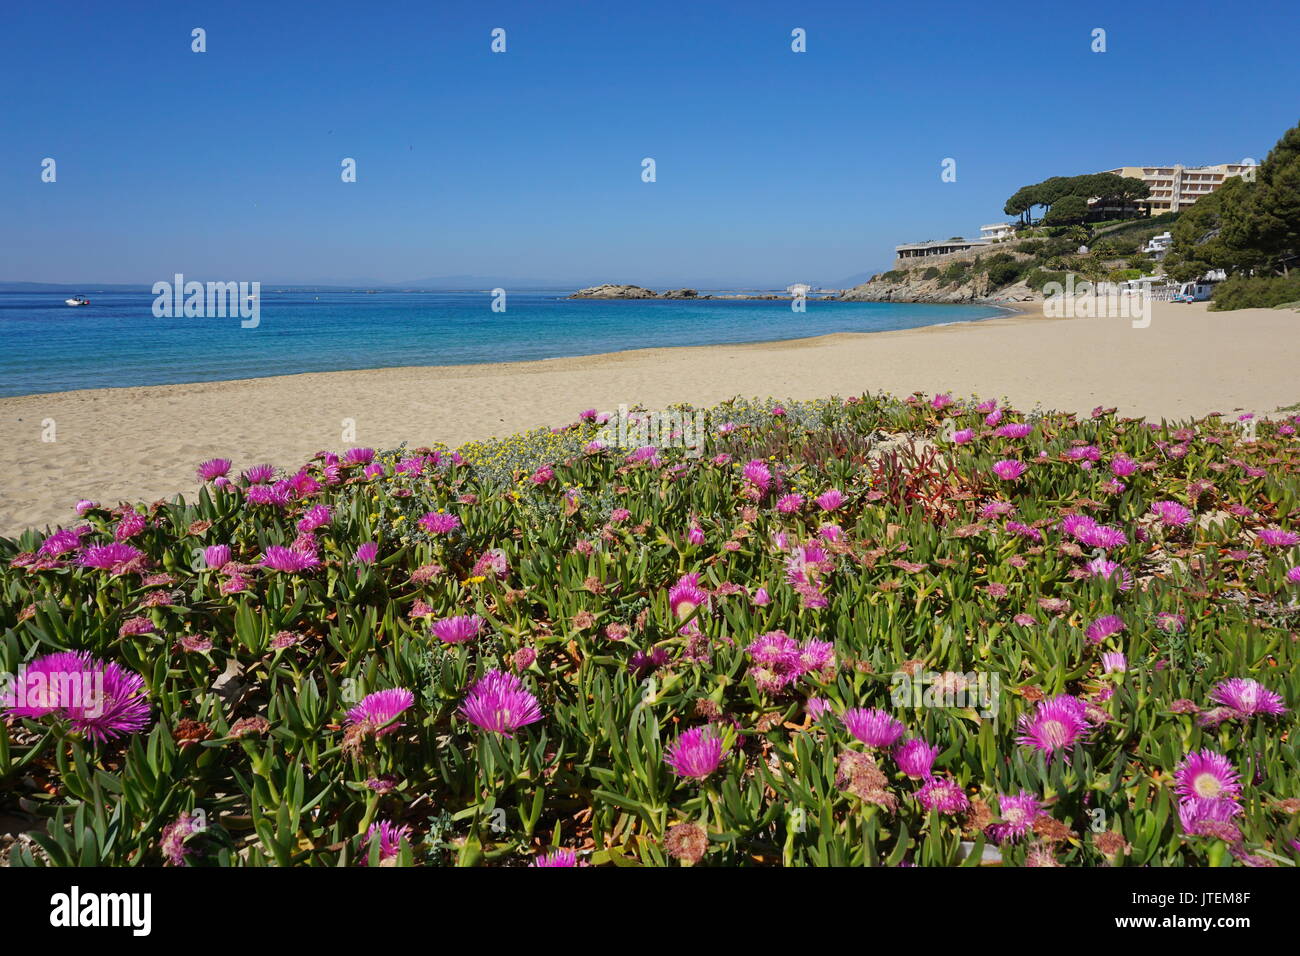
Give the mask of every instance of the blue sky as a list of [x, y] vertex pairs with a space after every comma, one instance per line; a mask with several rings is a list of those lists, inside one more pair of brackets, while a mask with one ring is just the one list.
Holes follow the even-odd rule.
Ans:
[[[669, 285], [826, 283], [888, 267], [895, 242], [975, 234], [1017, 187], [1043, 178], [1151, 162], [1214, 163], [1261, 157], [1300, 116], [1295, 56], [1300, 4], [1275, 0], [1246, 4], [1179, 3], [1176, 24], [1159, 20], [1160, 5], [1024, 3], [619, 3], [437, 3], [9, 3], [0, 43], [0, 281], [150, 282], [180, 272], [201, 279], [394, 282], [460, 274]], [[357, 159], [358, 182], [340, 182], [342, 158]], [[490, 30], [507, 30], [507, 53], [490, 52]], [[207, 53], [190, 52], [193, 27], [207, 30]], [[44, 157], [57, 160], [57, 183], [39, 180]], [[657, 183], [641, 182], [642, 158], [656, 159]], [[1091, 53], [1091, 31], [1106, 29], [1107, 52]], [[807, 53], [789, 49], [795, 27], [807, 30]], [[940, 163], [957, 160], [957, 182], [941, 182]]]

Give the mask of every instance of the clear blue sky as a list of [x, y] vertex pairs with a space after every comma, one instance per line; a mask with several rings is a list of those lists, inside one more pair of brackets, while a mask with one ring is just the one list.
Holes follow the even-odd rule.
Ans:
[[[179, 271], [203, 279], [394, 282], [457, 274], [669, 284], [825, 282], [887, 267], [895, 242], [976, 233], [1018, 186], [1047, 177], [1150, 162], [1210, 163], [1259, 158], [1300, 116], [1296, 62], [1300, 7], [1294, 0], [1180, 4], [695, 2], [332, 2], [110, 3], [6, 3], [0, 45], [0, 281], [151, 282]], [[358, 160], [358, 183], [340, 182], [342, 158]], [[58, 183], [40, 182], [42, 158], [56, 158]], [[492, 28], [507, 30], [507, 53], [489, 52]], [[190, 52], [193, 27], [206, 28], [208, 52]], [[807, 29], [807, 53], [789, 49], [794, 27]], [[1089, 50], [1094, 27], [1107, 30], [1107, 53]], [[640, 162], [656, 159], [658, 182], [642, 183]], [[941, 182], [940, 162], [957, 159], [957, 182]]]

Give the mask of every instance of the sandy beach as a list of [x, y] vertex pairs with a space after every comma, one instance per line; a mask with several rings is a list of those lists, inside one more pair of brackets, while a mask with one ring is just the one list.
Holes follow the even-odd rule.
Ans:
[[[27, 527], [72, 522], [74, 501], [153, 500], [196, 491], [195, 463], [213, 456], [230, 457], [238, 468], [264, 462], [295, 467], [320, 449], [464, 441], [572, 421], [583, 408], [614, 410], [621, 404], [661, 408], [672, 402], [713, 403], [738, 395], [802, 398], [879, 391], [906, 394], [916, 390], [1004, 398], [1022, 408], [1040, 407], [1086, 412], [1101, 404], [1153, 419], [1193, 417], [1213, 411], [1267, 414], [1300, 401], [1300, 314], [1287, 309], [1210, 313], [1205, 305], [1156, 303], [1150, 327], [1135, 329], [1127, 318], [1048, 319], [1034, 309], [992, 320], [895, 332], [841, 334], [773, 343], [657, 349], [532, 362], [317, 373], [213, 383], [76, 391], [0, 399], [0, 437], [9, 453], [0, 465], [0, 534], [14, 536]], [[355, 441], [344, 439], [346, 420], [355, 422]]]

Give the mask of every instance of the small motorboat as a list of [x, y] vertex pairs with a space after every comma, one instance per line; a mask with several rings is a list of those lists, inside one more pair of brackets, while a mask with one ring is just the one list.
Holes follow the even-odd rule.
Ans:
[[65, 299], [65, 304], [72, 307], [90, 305], [90, 300], [83, 296], [75, 296], [70, 298]]

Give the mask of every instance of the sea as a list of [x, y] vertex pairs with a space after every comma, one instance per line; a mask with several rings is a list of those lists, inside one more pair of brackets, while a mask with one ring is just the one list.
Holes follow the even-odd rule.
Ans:
[[[804, 312], [793, 311], [789, 300], [571, 300], [561, 291], [506, 292], [503, 311], [494, 311], [491, 292], [397, 292], [261, 290], [257, 327], [246, 327], [239, 317], [157, 317], [151, 292], [79, 290], [55, 293], [0, 292], [0, 397], [81, 389], [218, 381], [311, 372], [433, 365], [455, 365], [547, 359], [636, 349], [788, 340], [841, 332], [875, 332], [981, 320], [1006, 313], [992, 306], [808, 301]], [[68, 307], [63, 300], [77, 293], [91, 299], [88, 306]]]

